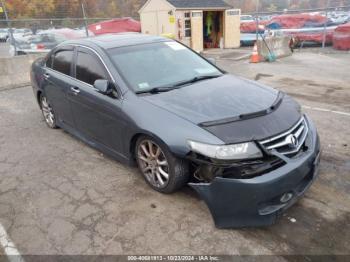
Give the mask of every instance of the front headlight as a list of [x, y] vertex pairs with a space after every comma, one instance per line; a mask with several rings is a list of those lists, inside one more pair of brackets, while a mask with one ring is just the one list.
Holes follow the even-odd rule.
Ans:
[[214, 159], [225, 160], [235, 160], [248, 159], [259, 158], [263, 157], [261, 150], [257, 147], [255, 143], [251, 142], [237, 144], [227, 145], [214, 145], [199, 143], [201, 142], [188, 141], [190, 147], [192, 151]]

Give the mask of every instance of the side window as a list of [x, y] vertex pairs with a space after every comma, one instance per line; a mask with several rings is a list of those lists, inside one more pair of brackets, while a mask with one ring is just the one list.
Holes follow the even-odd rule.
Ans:
[[54, 55], [52, 69], [67, 75], [70, 75], [70, 71], [73, 58], [73, 51], [65, 50], [61, 51], [59, 51]]
[[76, 77], [77, 79], [86, 83], [92, 85], [94, 84], [95, 80], [102, 79], [108, 80], [108, 77], [104, 68], [101, 64], [97, 58], [87, 53], [82, 52], [78, 52], [77, 60], [76, 65]]

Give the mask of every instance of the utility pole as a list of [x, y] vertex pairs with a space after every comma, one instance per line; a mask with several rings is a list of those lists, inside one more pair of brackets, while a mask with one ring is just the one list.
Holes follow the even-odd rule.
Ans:
[[259, 20], [258, 16], [259, 8], [259, 0], [256, 0], [256, 18], [255, 16], [256, 22], [256, 44], [258, 44], [258, 40], [259, 28]]
[[86, 16], [85, 9], [83, 1], [82, 0], [81, 7], [82, 5], [82, 10], [83, 14], [85, 27], [86, 35], [88, 38], [89, 36], [88, 27], [87, 20]]
[[325, 48], [326, 40], [326, 35], [327, 33], [326, 28], [328, 20], [328, 9], [330, 4], [330, 0], [327, 0], [326, 14], [325, 12], [326, 18], [324, 23], [323, 34], [322, 48]]
[[10, 23], [6, 7], [4, 1], [5, 0], [1, 0], [1, 3], [3, 11], [5, 15], [5, 19], [7, 23], [9, 35], [10, 35], [10, 43], [13, 44], [14, 48], [14, 55], [18, 55], [17, 54], [16, 42], [13, 36], [12, 28], [11, 25], [11, 21]]

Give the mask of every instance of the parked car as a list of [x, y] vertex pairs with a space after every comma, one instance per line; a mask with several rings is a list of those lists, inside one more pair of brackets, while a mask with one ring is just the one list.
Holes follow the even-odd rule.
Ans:
[[[81, 38], [86, 37], [85, 31], [68, 29], [67, 27], [62, 29], [38, 30], [36, 35], [32, 35], [24, 39], [15, 41], [16, 45], [16, 50], [18, 55], [24, 54], [39, 53], [47, 53], [59, 44], [67, 40], [73, 39], [77, 39]], [[13, 55], [15, 54], [15, 48], [13, 42], [10, 48], [10, 54]]]
[[6, 28], [0, 28], [0, 42], [6, 42], [9, 36], [8, 31], [8, 29]]
[[350, 15], [350, 13], [349, 12], [339, 11], [334, 11], [327, 14], [328, 19], [334, 24], [338, 25], [339, 24], [343, 24], [349, 21]]
[[241, 22], [254, 22], [255, 20], [255, 18], [251, 15], [241, 15], [240, 18]]
[[21, 28], [17, 29], [13, 29], [13, 36], [14, 40], [19, 41], [24, 41], [32, 35], [32, 31], [29, 29], [24, 28]]
[[[16, 50], [18, 55], [37, 53], [48, 53], [48, 52], [59, 44], [67, 40], [68, 40], [65, 36], [58, 34], [43, 32], [32, 36], [26, 40], [18, 41], [16, 41]], [[13, 55], [15, 50], [14, 44], [13, 43], [10, 47], [10, 54]]]
[[259, 226], [273, 224], [278, 215], [297, 201], [310, 186], [317, 176], [320, 154], [320, 143], [316, 129], [310, 118], [301, 112], [300, 106], [288, 95], [267, 86], [226, 73], [198, 54], [180, 43], [166, 38], [136, 34], [119, 34], [64, 42], [55, 48], [45, 57], [34, 61], [31, 70], [31, 79], [34, 93], [49, 128], [62, 128], [91, 146], [124, 163], [137, 164], [144, 179], [155, 190], [162, 193], [172, 193], [188, 184], [195, 189], [208, 205], [217, 227]]
[[345, 14], [343, 15], [335, 16], [331, 18], [331, 21], [335, 24], [343, 24], [348, 22], [349, 20], [349, 16]]

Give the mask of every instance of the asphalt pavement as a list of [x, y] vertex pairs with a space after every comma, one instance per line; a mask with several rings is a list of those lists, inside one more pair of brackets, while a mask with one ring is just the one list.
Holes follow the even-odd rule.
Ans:
[[45, 124], [30, 87], [0, 91], [0, 222], [20, 254], [35, 255], [74, 254], [203, 254], [278, 255], [277, 261], [290, 260], [284, 255], [319, 255], [350, 254], [350, 76], [348, 72], [350, 65], [350, 56], [347, 52], [342, 55], [310, 53], [298, 53], [273, 63], [250, 64], [247, 60], [234, 61], [229, 59], [218, 60], [218, 65], [231, 72], [271, 85], [292, 95], [303, 105], [303, 109], [314, 121], [320, 133], [323, 150], [319, 177], [303, 198], [283, 215], [274, 226], [262, 228], [231, 229], [223, 230], [215, 228], [206, 205], [189, 187], [171, 195], [159, 194], [148, 187], [137, 170], [123, 165], [105, 156], [61, 130], [49, 130]]
[[7, 43], [0, 43], [0, 58], [3, 58], [10, 57], [9, 51], [10, 49], [10, 45]]

